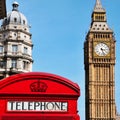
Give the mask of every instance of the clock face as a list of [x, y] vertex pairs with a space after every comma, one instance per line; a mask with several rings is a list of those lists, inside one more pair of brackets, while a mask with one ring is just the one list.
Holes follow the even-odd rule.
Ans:
[[98, 43], [95, 47], [94, 49], [96, 54], [100, 56], [106, 56], [110, 51], [109, 47], [105, 44], [103, 43]]

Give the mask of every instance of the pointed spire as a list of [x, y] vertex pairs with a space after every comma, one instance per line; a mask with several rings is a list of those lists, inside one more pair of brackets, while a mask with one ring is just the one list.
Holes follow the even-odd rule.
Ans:
[[105, 12], [105, 9], [103, 8], [100, 0], [96, 0], [96, 3], [94, 8], [94, 12]]

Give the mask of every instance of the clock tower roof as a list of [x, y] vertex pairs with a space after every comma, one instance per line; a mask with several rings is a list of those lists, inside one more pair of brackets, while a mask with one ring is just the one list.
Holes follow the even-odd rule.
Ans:
[[95, 6], [92, 14], [92, 20], [90, 28], [90, 32], [113, 32], [110, 27], [109, 27], [107, 23], [106, 12], [104, 8], [102, 7], [101, 0], [96, 0]]
[[94, 8], [94, 12], [105, 12], [105, 9], [103, 8], [100, 0], [96, 0], [96, 3]]

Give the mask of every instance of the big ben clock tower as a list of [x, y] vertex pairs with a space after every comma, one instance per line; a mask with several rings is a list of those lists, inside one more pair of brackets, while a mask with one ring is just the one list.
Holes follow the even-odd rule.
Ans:
[[92, 20], [91, 24], [90, 29], [86, 37], [86, 39], [84, 45], [84, 54], [85, 74], [85, 97], [86, 103], [85, 101], [86, 109], [86, 120], [115, 120], [116, 116], [115, 103], [115, 80], [114, 76], [115, 72], [114, 70], [115, 64], [115, 41], [113, 32], [109, 27], [107, 23], [106, 15], [106, 11], [105, 10], [102, 6], [100, 0], [96, 0], [96, 2], [92, 15]]

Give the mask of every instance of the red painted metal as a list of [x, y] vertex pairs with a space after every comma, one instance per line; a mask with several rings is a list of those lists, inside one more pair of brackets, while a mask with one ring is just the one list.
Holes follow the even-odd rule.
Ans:
[[[80, 120], [80, 118], [78, 114], [78, 107], [77, 109], [78, 103], [78, 99], [80, 95], [80, 90], [78, 85], [67, 79], [57, 75], [47, 73], [37, 72], [33, 72], [29, 73], [24, 73], [11, 76], [0, 81], [0, 120], [62, 120]], [[20, 106], [19, 107], [12, 111], [12, 110], [9, 111], [7, 106], [8, 102], [12, 102], [10, 101], [17, 102], [41, 102], [45, 103], [52, 102], [66, 103], [68, 107], [62, 106], [67, 109], [64, 111], [61, 107], [62, 111], [58, 111], [54, 110], [54, 111], [49, 110], [47, 111], [42, 110], [40, 111], [29, 110], [25, 111], [15, 110], [21, 107]]]

